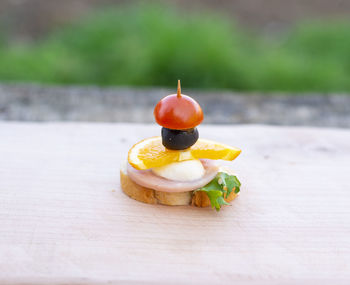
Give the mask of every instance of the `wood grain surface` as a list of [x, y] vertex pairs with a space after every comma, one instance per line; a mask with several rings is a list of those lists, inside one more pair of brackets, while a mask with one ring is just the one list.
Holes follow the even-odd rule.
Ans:
[[119, 182], [119, 165], [125, 161], [128, 149], [140, 139], [160, 134], [160, 129], [157, 125], [60, 123], [0, 123], [0, 284], [236, 284], [350, 284], [350, 134], [349, 130], [255, 126], [199, 126], [200, 136], [243, 148], [243, 152], [234, 162], [228, 163], [237, 173], [242, 183], [241, 194], [231, 205], [218, 213], [211, 209], [186, 206], [176, 207], [144, 204], [131, 199], [121, 192]]

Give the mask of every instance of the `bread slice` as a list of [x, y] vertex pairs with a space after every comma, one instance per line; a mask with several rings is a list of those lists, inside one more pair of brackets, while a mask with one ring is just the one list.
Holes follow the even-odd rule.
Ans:
[[[160, 204], [173, 206], [186, 205], [191, 205], [199, 207], [205, 207], [210, 206], [210, 201], [206, 193], [202, 191], [176, 192], [173, 193], [169, 192], [164, 192], [151, 189], [141, 186], [135, 183], [128, 175], [125, 167], [122, 167], [120, 171], [120, 177], [121, 187], [124, 193], [130, 197], [138, 201], [150, 204]], [[233, 190], [225, 200], [229, 202], [235, 199], [238, 195]], [[228, 173], [233, 174], [231, 170], [226, 168], [220, 170]]]

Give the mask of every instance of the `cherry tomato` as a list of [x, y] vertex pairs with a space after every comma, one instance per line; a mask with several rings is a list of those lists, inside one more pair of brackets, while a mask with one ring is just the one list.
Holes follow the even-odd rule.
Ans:
[[154, 110], [154, 115], [157, 123], [162, 126], [169, 129], [179, 130], [183, 130], [190, 129], [195, 127], [201, 123], [203, 119], [203, 114], [202, 110], [200, 106], [195, 100], [188, 96], [182, 95], [173, 94], [165, 97], [159, 101]]

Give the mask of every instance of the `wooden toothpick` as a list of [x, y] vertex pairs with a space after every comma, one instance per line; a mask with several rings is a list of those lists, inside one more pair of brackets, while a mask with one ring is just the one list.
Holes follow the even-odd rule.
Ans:
[[177, 97], [180, 98], [181, 96], [181, 85], [180, 80], [178, 80], [177, 93]]

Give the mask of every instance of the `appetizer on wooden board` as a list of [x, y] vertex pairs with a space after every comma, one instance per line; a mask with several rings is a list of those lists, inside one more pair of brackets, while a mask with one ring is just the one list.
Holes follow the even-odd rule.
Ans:
[[230, 169], [217, 166], [216, 160], [225, 160], [232, 161], [241, 153], [240, 149], [205, 139], [200, 139], [197, 127], [203, 120], [203, 113], [199, 104], [191, 97], [181, 94], [180, 80], [178, 82], [177, 94], [168, 95], [159, 101], [154, 110], [155, 121], [162, 127], [161, 136], [148, 138], [137, 143], [129, 150], [127, 163], [120, 171], [121, 187], [124, 192], [133, 199], [150, 204], [179, 205], [192, 205], [200, 207], [213, 206], [218, 212], [223, 205], [227, 205], [236, 198], [240, 190], [240, 182]]

